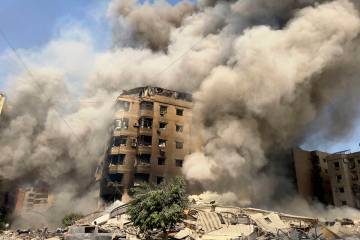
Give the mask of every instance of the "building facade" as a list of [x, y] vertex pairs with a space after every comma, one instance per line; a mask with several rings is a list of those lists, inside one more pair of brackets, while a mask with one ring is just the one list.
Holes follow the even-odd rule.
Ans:
[[16, 197], [15, 212], [18, 215], [22, 215], [31, 212], [46, 212], [52, 205], [54, 200], [52, 195], [51, 195], [46, 187], [20, 187], [22, 188], [18, 188]]
[[293, 151], [293, 158], [295, 167], [297, 187], [300, 195], [309, 201], [315, 200], [315, 199], [326, 204], [333, 204], [332, 196], [331, 191], [331, 185], [326, 158], [329, 154], [325, 152], [317, 151], [307, 151], [296, 147]]
[[341, 206], [345, 205], [356, 208], [360, 208], [360, 182], [359, 178], [360, 172], [360, 152], [351, 153], [346, 151], [337, 153], [328, 156], [327, 159], [329, 171], [329, 175], [331, 180], [331, 188], [333, 197], [334, 205], [337, 206]]
[[359, 178], [360, 172], [360, 152], [351, 153], [348, 151], [337, 152], [332, 154], [318, 151], [306, 151], [298, 148], [293, 150], [293, 155], [296, 173], [297, 185], [299, 194], [309, 201], [316, 199], [326, 204], [341, 206], [345, 205], [356, 208], [360, 208], [360, 182]]
[[103, 199], [108, 200], [113, 200], [120, 197], [132, 187], [136, 186], [142, 182], [149, 182], [155, 184], [161, 183], [165, 178], [175, 176], [181, 175], [183, 163], [185, 156], [192, 152], [191, 134], [192, 128], [192, 106], [191, 95], [187, 93], [177, 92], [156, 87], [140, 87], [123, 92], [117, 99], [115, 107], [116, 108], [113, 126], [111, 130], [111, 139], [105, 160], [103, 162], [100, 194]]

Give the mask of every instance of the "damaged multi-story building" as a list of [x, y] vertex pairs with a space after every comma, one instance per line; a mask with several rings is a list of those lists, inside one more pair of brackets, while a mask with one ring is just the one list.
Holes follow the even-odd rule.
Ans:
[[191, 134], [192, 130], [192, 98], [191, 94], [169, 90], [157, 87], [140, 87], [125, 91], [117, 98], [115, 106], [116, 110], [113, 126], [111, 129], [111, 138], [105, 159], [103, 162], [100, 194], [103, 199], [108, 200], [113, 200], [121, 197], [124, 193], [127, 194], [130, 189], [142, 182], [147, 182], [155, 184], [161, 183], [165, 178], [175, 176], [181, 175], [185, 156], [192, 152]]
[[[12, 209], [13, 205], [14, 193], [12, 187], [12, 182], [2, 176], [0, 176], [0, 215], [4, 213], [4, 212], [8, 212]], [[2, 117], [5, 108], [5, 104], [6, 98], [5, 94], [0, 92], [0, 125], [2, 120], [3, 116]]]
[[25, 214], [29, 212], [44, 212], [48, 210], [52, 205], [54, 200], [52, 195], [48, 193], [50, 192], [46, 186], [40, 186], [38, 185], [34, 187], [21, 187], [17, 189], [16, 203], [15, 208], [15, 213], [19, 215]]
[[293, 150], [293, 154], [295, 166], [298, 190], [300, 195], [301, 195], [308, 200], [318, 200], [324, 203], [339, 206], [345, 205], [356, 208], [360, 208], [360, 152], [356, 152], [352, 153], [348, 150], [330, 154], [325, 152], [315, 151], [306, 151], [298, 148]]

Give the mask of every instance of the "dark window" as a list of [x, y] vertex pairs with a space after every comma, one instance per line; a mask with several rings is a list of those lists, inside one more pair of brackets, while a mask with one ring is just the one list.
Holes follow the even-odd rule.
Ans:
[[129, 119], [127, 118], [122, 118], [124, 119], [119, 119], [115, 120], [114, 126], [115, 124], [115, 129], [128, 129], [129, 121]]
[[140, 103], [140, 109], [143, 110], [153, 110], [153, 102], [145, 101], [144, 101]]
[[160, 115], [163, 116], [167, 113], [167, 106], [160, 105]]
[[181, 116], [183, 116], [183, 111], [185, 110], [181, 109], [176, 109], [176, 115]]
[[356, 167], [355, 161], [354, 158], [349, 158], [348, 161], [348, 168], [351, 169], [355, 169]]
[[121, 183], [123, 176], [123, 174], [121, 173], [116, 173], [114, 174], [109, 174], [109, 177], [112, 182], [114, 182]]
[[163, 182], [164, 177], [160, 176], [157, 176], [157, 184], [161, 184], [159, 183]]
[[175, 164], [176, 162], [176, 167], [182, 167], [183, 165], [183, 160], [181, 159], [176, 159], [176, 160]]
[[115, 136], [113, 137], [113, 141], [112, 146], [117, 147], [122, 146], [126, 146], [127, 138], [127, 136], [123, 136], [123, 135], [121, 136]]
[[176, 132], [183, 132], [183, 126], [181, 125], [176, 124]]
[[336, 178], [337, 178], [337, 182], [340, 182], [342, 178], [342, 176], [341, 175], [337, 175]]
[[95, 231], [95, 227], [93, 226], [88, 226], [90, 227], [85, 227], [85, 231], [83, 232], [88, 233], [94, 233]]
[[342, 205], [346, 205], [348, 203], [346, 201], [342, 201]]
[[164, 157], [165, 157], [165, 151], [161, 149], [159, 149], [159, 156]]
[[271, 219], [268, 217], [266, 217], [264, 218], [267, 223], [272, 223]]
[[183, 142], [176, 141], [176, 149], [182, 149], [183, 147]]
[[357, 181], [359, 178], [356, 172], [357, 171], [355, 171], [351, 173], [351, 177], [352, 181]]
[[360, 159], [357, 159], [357, 163], [360, 164]]
[[140, 164], [150, 164], [151, 158], [151, 154], [139, 154], [138, 156], [138, 160]]
[[159, 147], [164, 148], [166, 147], [166, 140], [162, 139], [159, 139]]
[[344, 193], [344, 188], [342, 187], [340, 187], [339, 190], [341, 193]]
[[149, 174], [141, 173], [135, 173], [134, 175], [134, 179], [135, 183], [148, 182], [149, 180]]
[[159, 157], [158, 160], [158, 165], [165, 165], [165, 158]]
[[152, 119], [150, 118], [142, 117], [141, 119], [140, 117], [139, 124], [142, 129], [143, 128], [152, 128]]
[[130, 102], [119, 100], [119, 102], [118, 100], [116, 104], [116, 108], [119, 112], [120, 110], [123, 111], [127, 111], [125, 112], [129, 111], [130, 106]]
[[151, 146], [152, 144], [152, 136], [142, 135], [140, 135], [138, 140], [138, 144], [141, 146]]
[[111, 231], [105, 229], [99, 228], [98, 229], [98, 233], [111, 233]]
[[112, 155], [108, 156], [110, 157], [110, 163], [116, 165], [123, 165], [125, 157], [125, 154], [114, 154], [116, 155]]
[[340, 166], [339, 162], [334, 162], [335, 169], [337, 170], [341, 167]]
[[168, 124], [164, 122], [160, 122], [159, 125], [160, 130], [161, 129], [165, 129], [167, 125]]

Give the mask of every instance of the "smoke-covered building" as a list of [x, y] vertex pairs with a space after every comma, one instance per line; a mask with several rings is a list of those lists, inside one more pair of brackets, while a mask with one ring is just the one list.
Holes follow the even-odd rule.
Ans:
[[0, 117], [2, 114], [5, 102], [5, 94], [4, 94], [0, 92]]
[[53, 202], [53, 198], [51, 194], [49, 194], [48, 188], [43, 186], [40, 187], [38, 186], [34, 187], [24, 187], [18, 188], [17, 192], [15, 209], [15, 213], [19, 215], [25, 214], [31, 212], [38, 212], [43, 213], [47, 211], [51, 206]]
[[103, 162], [100, 196], [106, 200], [112, 200], [121, 197], [123, 193], [127, 193], [130, 188], [137, 185], [142, 182], [150, 182], [158, 185], [164, 178], [181, 175], [184, 157], [192, 151], [192, 146], [190, 137], [191, 133], [192, 119], [192, 99], [190, 94], [186, 93], [173, 91], [156, 87], [140, 87], [125, 91], [117, 98], [115, 118], [113, 126], [111, 130], [112, 134], [106, 158]]
[[306, 199], [310, 201], [316, 199], [324, 203], [339, 206], [345, 205], [356, 208], [360, 208], [360, 181], [359, 177], [360, 173], [360, 152], [351, 153], [348, 151], [343, 151], [331, 154], [329, 153], [317, 151], [307, 151], [297, 148], [293, 150], [293, 155], [296, 173], [298, 192]]

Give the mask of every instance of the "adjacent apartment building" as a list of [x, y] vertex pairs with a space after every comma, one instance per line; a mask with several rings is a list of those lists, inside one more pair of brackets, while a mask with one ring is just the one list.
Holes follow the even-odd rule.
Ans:
[[293, 150], [293, 155], [296, 173], [298, 192], [306, 199], [310, 201], [316, 199], [324, 203], [339, 206], [345, 205], [356, 208], [360, 208], [360, 182], [359, 178], [360, 172], [360, 152], [351, 153], [348, 151], [343, 151], [331, 154], [329, 153], [317, 151], [307, 151], [297, 148]]
[[43, 186], [37, 186], [35, 187], [22, 187], [17, 189], [17, 193], [15, 207], [15, 213], [18, 215], [22, 215], [31, 212], [46, 212], [52, 205], [54, 200], [52, 195], [50, 194], [49, 193], [48, 188]]
[[347, 151], [330, 154], [327, 158], [329, 173], [334, 204], [336, 206], [340, 206], [345, 205], [356, 208], [360, 208], [360, 182], [359, 178], [360, 172], [360, 152], [351, 153]]
[[142, 182], [150, 182], [154, 184], [158, 184], [168, 177], [177, 176], [182, 174], [182, 168], [185, 156], [192, 152], [191, 134], [192, 128], [192, 99], [190, 94], [182, 92], [178, 92], [156, 87], [141, 87], [125, 91], [118, 97], [115, 106], [116, 110], [114, 122], [111, 131], [112, 136], [110, 141], [105, 160], [103, 161], [100, 194], [103, 199], [110, 201], [120, 197], [128, 192], [131, 187], [136, 186]]

